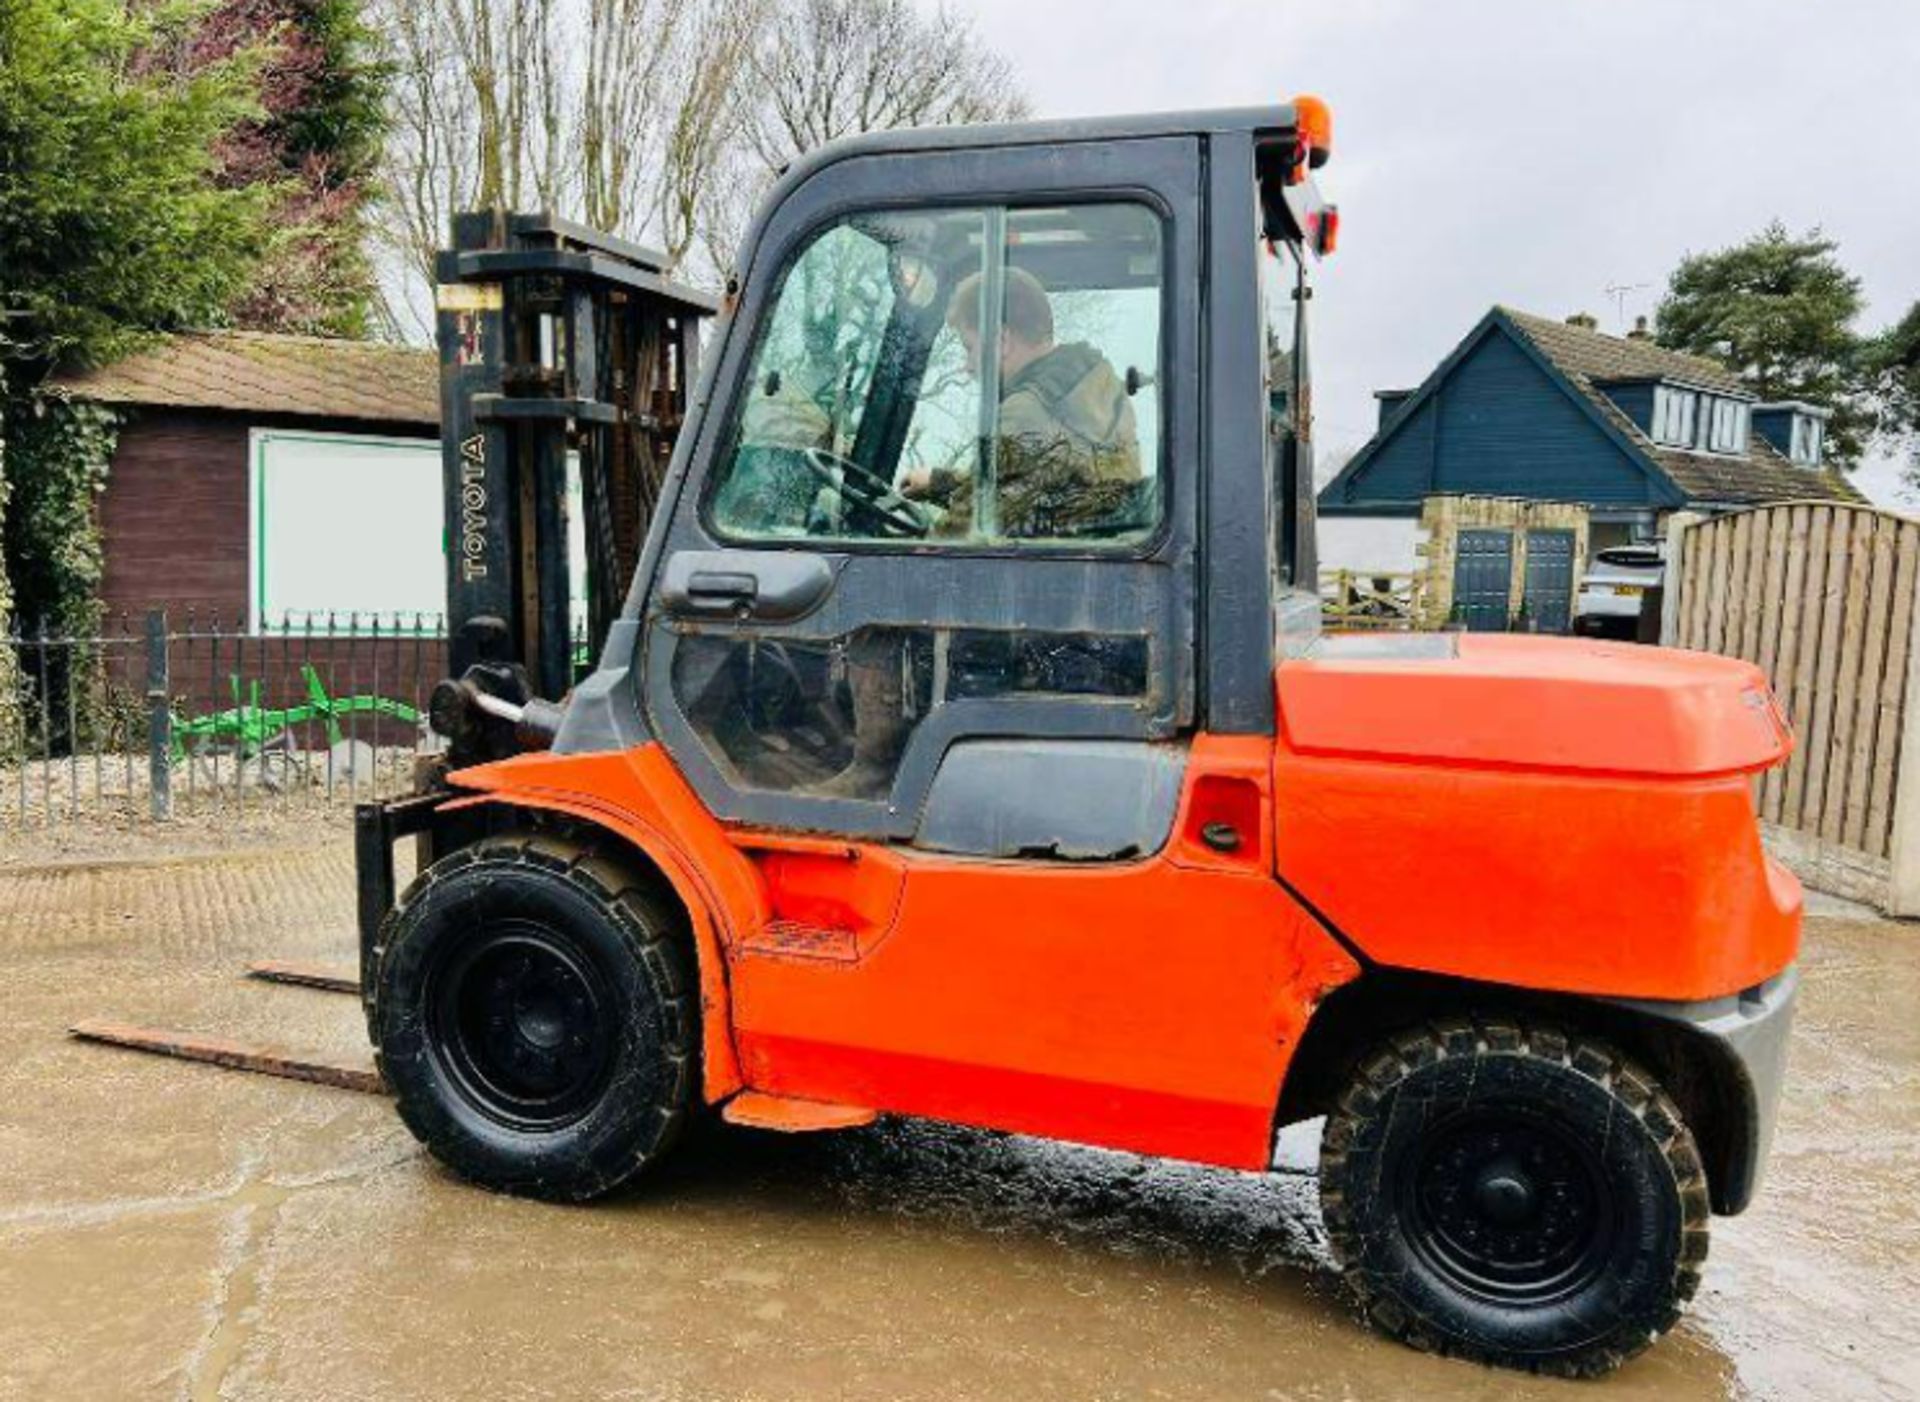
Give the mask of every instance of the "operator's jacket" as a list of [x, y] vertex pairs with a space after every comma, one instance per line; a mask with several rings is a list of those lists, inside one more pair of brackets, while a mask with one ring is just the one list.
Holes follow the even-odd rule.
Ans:
[[[1119, 520], [1133, 509], [1142, 477], [1136, 418], [1123, 382], [1106, 359], [1094, 348], [1077, 342], [1057, 347], [1026, 365], [1007, 381], [1000, 407], [996, 457], [1000, 531], [1009, 538], [1070, 536]], [[949, 509], [940, 534], [965, 535], [972, 529], [974, 483], [970, 471], [937, 470], [925, 496]]]

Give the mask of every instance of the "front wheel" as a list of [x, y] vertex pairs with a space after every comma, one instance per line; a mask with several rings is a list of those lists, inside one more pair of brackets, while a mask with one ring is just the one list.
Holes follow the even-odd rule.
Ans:
[[1362, 1064], [1326, 1124], [1321, 1165], [1321, 1201], [1331, 1244], [1349, 1285], [1374, 1324], [1414, 1346], [1486, 1362], [1569, 1375], [1602, 1374], [1643, 1349], [1672, 1324], [1697, 1287], [1708, 1246], [1708, 1186], [1697, 1149], [1675, 1106], [1655, 1079], [1604, 1042], [1500, 1019], [1437, 1023], [1397, 1037]]
[[467, 1178], [499, 1191], [581, 1201], [613, 1190], [654, 1162], [672, 1145], [686, 1118], [694, 1087], [695, 1013], [688, 963], [674, 920], [649, 883], [588, 849], [551, 837], [491, 840], [454, 853], [423, 873], [389, 917], [376, 985], [373, 1025], [383, 1072], [408, 1127], [437, 1158]]

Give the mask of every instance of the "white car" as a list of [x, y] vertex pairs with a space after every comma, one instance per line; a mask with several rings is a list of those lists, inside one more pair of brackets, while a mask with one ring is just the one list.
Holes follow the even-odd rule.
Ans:
[[1640, 619], [1649, 594], [1663, 586], [1665, 565], [1664, 546], [1656, 543], [1607, 547], [1597, 552], [1581, 583], [1575, 610], [1574, 632], [1583, 636], [1634, 640], [1639, 636]]

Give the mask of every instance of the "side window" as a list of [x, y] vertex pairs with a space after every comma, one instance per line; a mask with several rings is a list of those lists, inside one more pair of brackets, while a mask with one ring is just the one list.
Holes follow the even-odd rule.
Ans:
[[704, 633], [684, 636], [675, 651], [672, 684], [693, 732], [732, 785], [742, 788], [866, 800], [885, 799], [915, 729], [950, 703], [976, 699], [1053, 698], [1145, 699], [1151, 684], [1151, 649], [1146, 636], [871, 626], [841, 637], [817, 640]]
[[1161, 519], [1162, 252], [1160, 220], [1144, 205], [1115, 203], [1056, 207], [889, 211], [851, 216], [815, 236], [788, 265], [758, 345], [727, 453], [707, 500], [710, 524], [721, 537], [742, 541], [908, 542], [962, 547], [1131, 545], [1154, 533]]
[[[872, 394], [886, 327], [895, 313], [887, 246], [870, 232], [844, 223], [829, 229], [809, 244], [788, 273], [756, 354], [753, 376], [740, 411], [734, 452], [714, 497], [714, 517], [727, 533], [753, 538], [808, 535], [830, 524], [814, 512], [826, 483], [810, 469], [817, 454], [822, 462], [843, 461], [851, 450]], [[877, 530], [881, 522], [862, 519], [847, 524]]]
[[1267, 426], [1263, 463], [1270, 488], [1271, 536], [1269, 563], [1275, 588], [1293, 584], [1317, 588], [1317, 581], [1299, 578], [1302, 533], [1298, 519], [1301, 492], [1288, 493], [1289, 484], [1296, 484], [1302, 461], [1300, 443], [1310, 431], [1311, 404], [1302, 404], [1305, 365], [1300, 356], [1300, 328], [1307, 303], [1295, 296], [1301, 282], [1300, 254], [1295, 246], [1284, 242], [1268, 248], [1258, 260], [1262, 303], [1264, 385]]

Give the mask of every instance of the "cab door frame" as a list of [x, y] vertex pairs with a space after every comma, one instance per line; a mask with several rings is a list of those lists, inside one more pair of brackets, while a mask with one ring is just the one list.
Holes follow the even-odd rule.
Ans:
[[[642, 677], [646, 717], [704, 804], [721, 820], [762, 828], [818, 830], [852, 838], [911, 839], [942, 758], [955, 741], [975, 736], [1165, 741], [1191, 728], [1199, 711], [1195, 639], [1202, 438], [1203, 143], [1198, 136], [1169, 134], [1092, 140], [1055, 147], [1018, 145], [850, 155], [817, 167], [782, 197], [756, 235], [737, 309], [727, 321], [686, 463], [666, 510], [672, 511], [643, 601]], [[1137, 200], [1162, 217], [1162, 529], [1140, 550], [834, 544], [811, 550], [806, 541], [745, 544], [719, 539], [702, 515], [708, 481], [727, 459], [759, 336], [781, 287], [781, 272], [818, 231], [851, 213], [884, 208], [1039, 205]], [[674, 658], [683, 638], [717, 633], [822, 642], [845, 638], [862, 626], [1144, 634], [1149, 644], [1149, 682], [1145, 697], [1007, 696], [949, 701], [915, 728], [884, 802], [740, 786], [709, 754], [674, 695]], [[823, 596], [801, 618], [693, 617], [672, 607], [662, 586], [680, 557], [755, 557], [776, 572], [823, 565], [833, 576]]]

